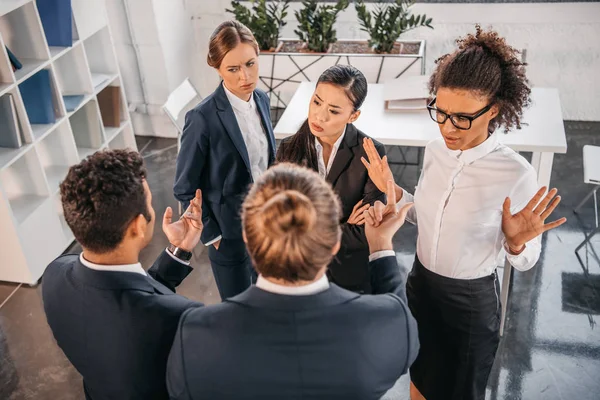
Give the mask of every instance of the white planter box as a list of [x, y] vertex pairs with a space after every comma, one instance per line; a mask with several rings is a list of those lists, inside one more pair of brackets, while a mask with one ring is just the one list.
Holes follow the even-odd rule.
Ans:
[[[421, 41], [397, 41], [401, 43], [420, 44], [418, 54], [365, 54], [319, 53], [297, 52], [293, 53], [279, 52], [261, 52], [259, 56], [259, 82], [258, 87], [263, 90], [269, 95], [272, 108], [285, 108], [296, 90], [299, 83], [307, 81], [317, 81], [322, 72], [333, 65], [342, 64], [348, 64], [356, 67], [363, 73], [369, 83], [378, 83], [397, 78], [402, 74], [420, 75], [425, 73], [425, 40]], [[343, 42], [357, 42], [350, 40], [339, 40]], [[286, 41], [293, 39], [282, 39]]]

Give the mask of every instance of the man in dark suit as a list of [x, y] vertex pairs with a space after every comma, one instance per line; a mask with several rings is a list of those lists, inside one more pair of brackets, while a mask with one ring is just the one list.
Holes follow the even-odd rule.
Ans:
[[193, 270], [189, 265], [191, 251], [198, 242], [202, 231], [201, 214], [201, 195], [199, 191], [182, 219], [171, 223], [172, 211], [169, 207], [163, 216], [163, 230], [171, 244], [146, 273], [138, 261], [140, 252], [152, 239], [155, 215], [151, 203], [152, 196], [145, 179], [146, 173], [141, 156], [136, 152], [116, 150], [98, 152], [70, 169], [60, 188], [65, 219], [83, 249], [83, 254], [61, 256], [50, 264], [44, 273], [42, 290], [45, 312], [56, 341], [83, 378], [86, 399], [168, 399], [165, 381], [166, 363], [180, 316], [187, 308], [202, 306], [174, 293], [174, 288]]
[[[216, 306], [189, 310], [184, 313], [170, 354], [167, 372], [167, 382], [171, 399], [181, 400], [218, 399], [357, 399], [364, 400], [380, 398], [410, 366], [416, 357], [419, 345], [416, 324], [407, 305], [404, 274], [399, 270], [392, 244], [393, 234], [400, 228], [410, 205], [397, 212], [393, 183], [383, 221], [376, 228], [373, 216], [369, 216], [366, 231], [370, 252], [370, 270], [374, 295], [359, 295], [329, 283], [324, 275], [327, 264], [320, 266], [309, 280], [289, 282], [286, 277], [314, 270], [314, 266], [297, 271], [297, 265], [264, 267], [257, 262], [255, 266], [260, 274], [256, 285]], [[313, 172], [295, 187], [277, 188], [280, 196], [296, 192], [320, 177]], [[296, 214], [291, 210], [294, 199], [279, 200], [266, 197], [267, 202], [281, 201], [290, 222]], [[266, 175], [278, 174], [281, 168], [289, 168], [289, 163], [271, 168]], [[249, 252], [255, 257], [261, 250], [252, 248], [247, 236]], [[289, 237], [293, 223], [289, 223], [284, 234]], [[313, 243], [310, 239], [303, 238], [293, 243]], [[269, 187], [256, 198], [276, 189]], [[318, 224], [327, 224], [317, 213]], [[282, 175], [273, 179], [280, 182], [287, 178]], [[332, 255], [339, 247], [339, 240], [332, 250]], [[288, 251], [300, 251], [291, 244]], [[265, 187], [265, 182], [259, 182], [256, 187]]]

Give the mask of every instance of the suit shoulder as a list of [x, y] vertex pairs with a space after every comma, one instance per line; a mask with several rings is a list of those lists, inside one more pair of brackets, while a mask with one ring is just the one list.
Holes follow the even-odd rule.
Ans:
[[58, 268], [71, 267], [79, 260], [79, 254], [66, 254], [58, 257], [49, 264], [46, 269], [44, 275], [50, 271], [53, 271]]
[[391, 319], [399, 318], [403, 319], [407, 318], [406, 306], [399, 297], [391, 293], [385, 293], [387, 294], [371, 295], [363, 295], [356, 299], [353, 303], [359, 312], [363, 312], [368, 315], [384, 317], [387, 319], [393, 318]]
[[362, 148], [362, 142], [364, 138], [370, 138], [373, 142], [377, 150], [385, 150], [385, 146], [380, 142], [369, 135], [358, 129], [356, 129], [357, 131], [357, 135], [359, 142]]

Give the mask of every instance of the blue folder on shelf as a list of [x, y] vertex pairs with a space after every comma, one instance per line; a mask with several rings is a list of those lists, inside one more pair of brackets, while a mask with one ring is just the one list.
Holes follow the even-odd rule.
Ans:
[[13, 66], [15, 70], [18, 70], [22, 68], [22, 64], [17, 58], [10, 50], [9, 48], [5, 46], [11, 65]]
[[48, 70], [42, 69], [18, 86], [24, 103], [29, 120], [31, 124], [50, 124], [55, 123], [56, 119], [54, 109], [52, 95], [52, 90], [50, 82], [50, 75]]
[[38, 0], [36, 1], [39, 14], [44, 30], [48, 46], [68, 47], [72, 46], [72, 17], [71, 0]]
[[64, 95], [63, 98], [67, 112], [71, 112], [75, 110], [83, 100], [84, 99], [84, 95]]

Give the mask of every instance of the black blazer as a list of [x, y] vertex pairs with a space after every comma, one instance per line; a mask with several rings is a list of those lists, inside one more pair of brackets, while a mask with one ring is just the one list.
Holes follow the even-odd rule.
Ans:
[[[221, 84], [214, 92], [186, 114], [185, 123], [181, 140], [181, 148], [177, 159], [174, 196], [186, 206], [194, 196], [197, 188], [201, 189], [203, 194], [203, 230], [201, 239], [204, 244], [220, 236], [226, 239], [242, 239], [240, 217], [241, 205], [250, 185], [253, 181], [247, 149], [232, 107]], [[270, 116], [270, 103], [266, 94], [257, 89], [253, 94], [269, 144], [269, 166], [274, 160], [276, 146]]]
[[[369, 178], [367, 170], [361, 161], [361, 157], [368, 159], [363, 147], [363, 139], [369, 137], [352, 124], [348, 124], [346, 130], [344, 138], [339, 147], [329, 173], [326, 178], [340, 198], [342, 206], [342, 245], [340, 250], [329, 267], [329, 272], [336, 283], [348, 289], [367, 293], [371, 293], [370, 280], [368, 274], [368, 244], [364, 232], [364, 226], [359, 226], [346, 223], [356, 203], [362, 199], [364, 203], [372, 204], [378, 200], [385, 202], [385, 194], [381, 192]], [[375, 147], [382, 158], [385, 154], [385, 146], [374, 140]], [[285, 149], [291, 138], [285, 138], [280, 144], [278, 153]], [[317, 172], [318, 166], [312, 166]]]
[[59, 346], [83, 378], [86, 399], [100, 400], [107, 399], [168, 399], [165, 381], [166, 363], [180, 316], [185, 309], [202, 305], [175, 294], [173, 290], [191, 271], [190, 267], [178, 262], [164, 252], [148, 272], [151, 277], [135, 273], [100, 271], [90, 269], [81, 264], [78, 255], [68, 255], [59, 257], [48, 266], [43, 277], [42, 294], [47, 321]]
[[407, 305], [404, 275], [400, 271], [395, 257], [385, 257], [370, 263], [373, 291], [380, 295], [359, 295], [332, 284], [328, 290], [314, 295], [292, 296], [274, 294], [253, 286], [241, 294], [217, 305], [189, 310], [183, 314], [169, 358], [167, 370], [167, 385], [171, 399], [181, 400], [222, 399], [305, 399], [378, 399], [390, 389], [401, 375], [405, 374], [417, 355], [419, 344], [416, 324]]

